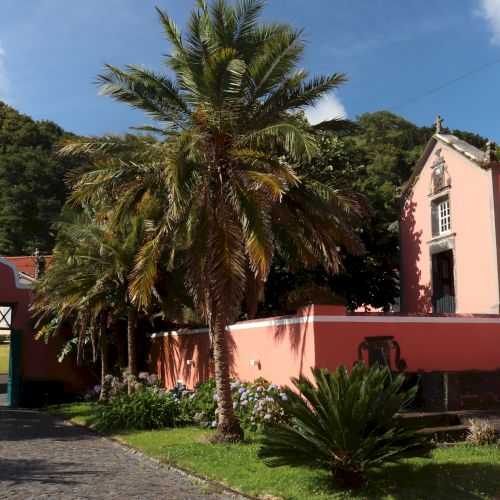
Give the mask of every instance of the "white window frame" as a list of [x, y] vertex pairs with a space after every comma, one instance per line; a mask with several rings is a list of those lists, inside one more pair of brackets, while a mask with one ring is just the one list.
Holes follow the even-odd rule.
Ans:
[[449, 198], [445, 198], [437, 204], [438, 214], [438, 221], [439, 235], [448, 234], [451, 230], [451, 218]]

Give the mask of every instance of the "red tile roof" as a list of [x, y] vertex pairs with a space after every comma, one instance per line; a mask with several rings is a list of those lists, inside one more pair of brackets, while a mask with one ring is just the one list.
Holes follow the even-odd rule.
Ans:
[[[35, 260], [33, 256], [1, 256], [0, 258], [5, 260], [16, 266], [18, 272], [23, 273], [30, 276], [34, 278], [35, 276]], [[46, 267], [50, 264], [52, 257], [53, 256], [49, 255], [44, 257], [46, 261]]]

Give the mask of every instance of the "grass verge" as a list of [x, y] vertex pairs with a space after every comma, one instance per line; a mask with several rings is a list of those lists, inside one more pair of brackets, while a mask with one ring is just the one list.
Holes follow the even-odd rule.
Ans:
[[[254, 438], [245, 443], [233, 445], [213, 444], [208, 442], [212, 431], [188, 427], [152, 431], [131, 431], [118, 433], [113, 436], [134, 447], [167, 463], [171, 463], [254, 496], [266, 495], [295, 500], [367, 498], [394, 499], [491, 499], [500, 494], [500, 449], [496, 447], [485, 447], [466, 445], [435, 449], [431, 459], [408, 459], [399, 464], [391, 464], [367, 473], [367, 486], [357, 493], [340, 491], [333, 486], [327, 472], [302, 468], [294, 469], [288, 467], [270, 468], [257, 458], [258, 438]], [[90, 404], [75, 404], [50, 407], [52, 411], [61, 414], [77, 423], [92, 426], [94, 421]]]
[[11, 344], [5, 343], [0, 343], [0, 373], [4, 373], [8, 372], [9, 353], [10, 345]]

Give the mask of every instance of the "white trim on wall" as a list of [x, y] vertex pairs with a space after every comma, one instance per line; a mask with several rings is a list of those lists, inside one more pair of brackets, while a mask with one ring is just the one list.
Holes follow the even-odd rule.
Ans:
[[[352, 316], [318, 315], [312, 316], [296, 317], [258, 321], [247, 323], [238, 323], [229, 327], [229, 331], [245, 330], [257, 328], [263, 328], [271, 326], [280, 326], [297, 324], [320, 323], [388, 323], [405, 324], [414, 323], [430, 324], [437, 323], [442, 324], [446, 323], [453, 324], [496, 324], [500, 325], [500, 317], [456, 316], [437, 316], [433, 317], [429, 316], [375, 316], [371, 317], [361, 316]], [[208, 333], [208, 328], [199, 328], [199, 329], [152, 333], [151, 338], [185, 335], [190, 335], [200, 333]]]
[[0, 258], [0, 264], [3, 264], [12, 269], [14, 276], [15, 280], [15, 284], [18, 289], [28, 289], [31, 287], [28, 285], [24, 285], [20, 283], [19, 274], [17, 267], [10, 262], [4, 259]]

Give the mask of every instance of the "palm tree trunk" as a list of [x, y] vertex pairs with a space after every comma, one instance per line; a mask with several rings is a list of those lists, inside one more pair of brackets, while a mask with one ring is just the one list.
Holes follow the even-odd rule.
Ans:
[[122, 331], [120, 321], [116, 320], [113, 325], [113, 329], [114, 339], [116, 343], [117, 354], [117, 358], [118, 366], [121, 372], [126, 366], [127, 364], [127, 349], [125, 344], [126, 340], [122, 334]]
[[128, 314], [127, 321], [127, 335], [128, 357], [128, 371], [129, 375], [128, 386], [128, 395], [132, 394], [134, 387], [133, 388], [132, 376], [137, 376], [136, 346], [135, 339], [136, 328], [137, 318], [137, 314], [135, 310], [131, 309]]
[[100, 353], [101, 361], [101, 389], [99, 399], [103, 401], [107, 400], [108, 395], [107, 395], [105, 378], [109, 374], [108, 349], [107, 341], [101, 337]]
[[107, 400], [108, 395], [107, 395], [105, 379], [109, 372], [108, 345], [108, 340], [106, 335], [107, 331], [107, 316], [105, 313], [101, 313], [100, 322], [100, 336], [99, 340], [100, 346], [101, 370], [101, 389], [99, 397], [100, 400], [103, 401]]
[[217, 430], [212, 439], [214, 441], [228, 441], [233, 442], [243, 440], [244, 434], [242, 429], [235, 415], [233, 405], [230, 386], [229, 363], [225, 325], [216, 320], [212, 334], [213, 342], [215, 371], [216, 391], [218, 399], [219, 419]]

